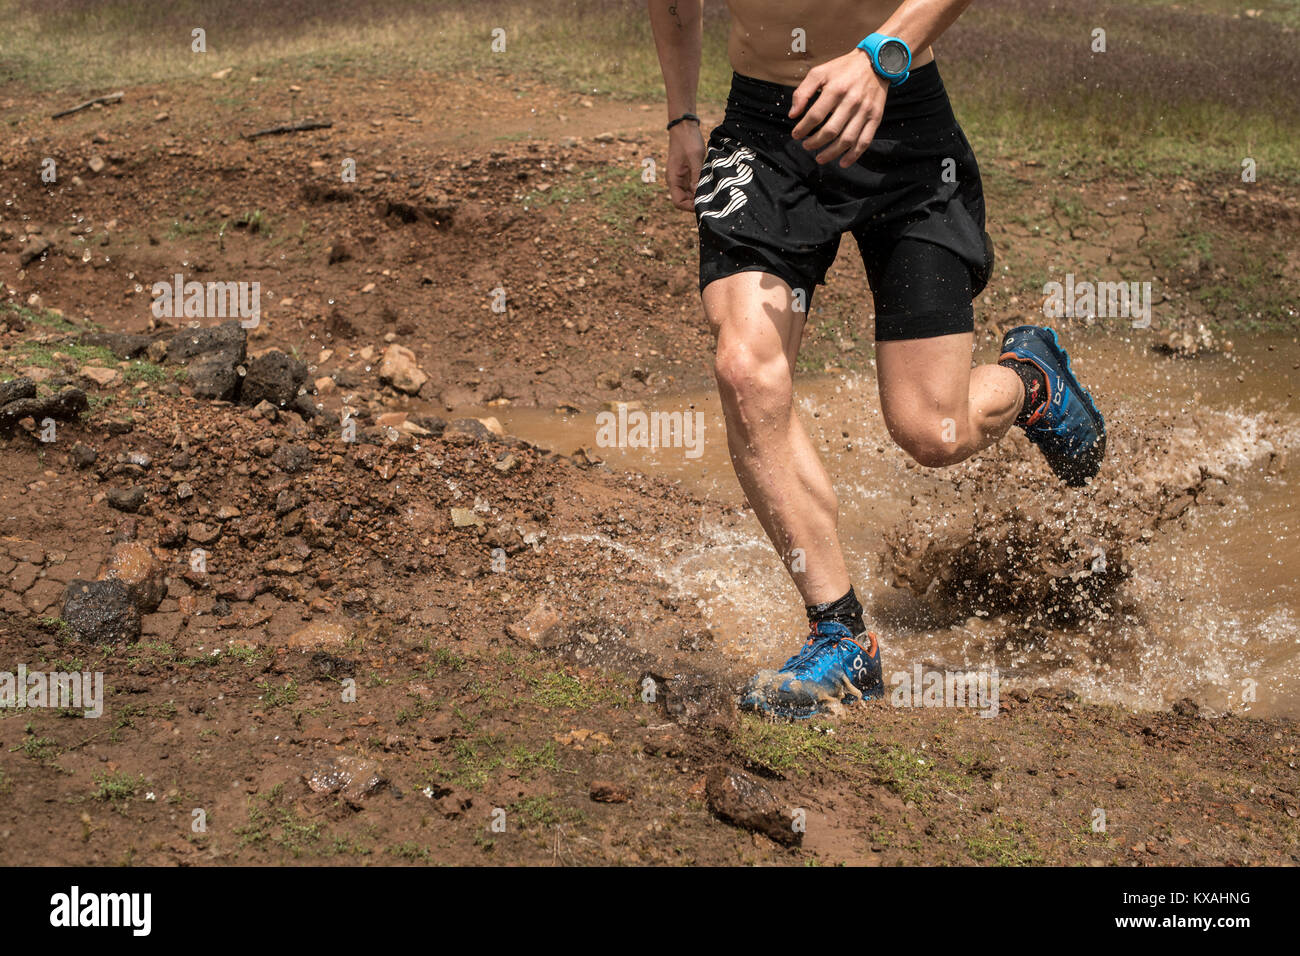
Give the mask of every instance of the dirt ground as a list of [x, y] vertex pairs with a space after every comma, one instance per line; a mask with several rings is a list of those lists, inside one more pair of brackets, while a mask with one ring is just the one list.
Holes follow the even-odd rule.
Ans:
[[[10, 132], [0, 151], [0, 268], [9, 298], [0, 315], [0, 576], [0, 670], [103, 672], [104, 716], [36, 708], [0, 710], [0, 862], [78, 864], [328, 863], [1293, 864], [1300, 836], [1295, 723], [1208, 711], [1192, 699], [1155, 714], [1089, 705], [1066, 687], [1004, 694], [994, 720], [969, 709], [875, 706], [795, 727], [736, 715], [733, 692], [746, 675], [718, 651], [696, 607], [619, 549], [688, 549], [694, 528], [723, 508], [662, 479], [601, 468], [584, 452], [559, 455], [447, 413], [468, 405], [600, 406], [709, 385], [710, 343], [695, 293], [694, 230], [642, 173], [663, 150], [659, 104], [610, 102], [499, 76], [469, 88], [425, 76], [380, 84], [345, 79], [299, 91], [253, 83], [234, 97], [225, 81], [127, 91], [123, 102], [50, 122], [63, 100], [0, 100]], [[1220, 322], [1202, 331], [1207, 292], [1228, 277], [1178, 240], [1193, 225], [1230, 238], [1295, 235], [1300, 205], [1285, 189], [1100, 177], [1063, 186], [1039, 166], [984, 162], [1003, 272], [979, 304], [982, 337], [1035, 314], [1033, 267], [1061, 254], [1101, 272], [1126, 256], [1163, 280], [1170, 348], [1189, 355], [1234, 333]], [[149, 288], [181, 271], [186, 279], [261, 282], [261, 322], [188, 356], [183, 319], [154, 319]], [[847, 255], [837, 265], [805, 344], [807, 370], [869, 367], [869, 338], [852, 309], [862, 268]], [[108, 614], [128, 638], [88, 640], [97, 620], [64, 620], [68, 586], [108, 577], [125, 582]], [[1197, 502], [1186, 486], [1156, 488], [1143, 515], [1093, 530], [1129, 539]], [[329, 117], [331, 129], [246, 140], [240, 134], [305, 116]], [[1295, 244], [1281, 243], [1277, 295], [1293, 297], [1300, 275]], [[1026, 585], [1006, 589], [1004, 610], [1051, 599]], [[226, 357], [243, 381], [223, 386], [215, 358]], [[906, 526], [892, 540], [898, 554], [914, 551]], [[898, 577], [936, 573], [918, 557]], [[45, 158], [55, 160], [57, 183], [40, 181]], [[5, 417], [11, 399], [39, 410]]]

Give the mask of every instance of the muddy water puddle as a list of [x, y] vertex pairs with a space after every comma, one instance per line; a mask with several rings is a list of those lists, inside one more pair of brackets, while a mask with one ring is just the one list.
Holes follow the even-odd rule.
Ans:
[[[1088, 623], [1025, 634], [1017, 625], [1018, 609], [986, 619], [944, 620], [927, 601], [884, 582], [879, 561], [885, 532], [909, 514], [974, 504], [952, 496], [953, 473], [916, 468], [888, 438], [879, 410], [872, 371], [803, 378], [795, 391], [800, 415], [822, 452], [841, 499], [841, 532], [853, 578], [884, 646], [886, 675], [914, 668], [997, 670], [1003, 686], [1065, 685], [1087, 699], [1151, 709], [1188, 697], [1213, 709], [1300, 716], [1300, 589], [1295, 578], [1300, 536], [1294, 505], [1295, 445], [1300, 442], [1300, 405], [1293, 386], [1300, 350], [1292, 337], [1238, 336], [1231, 352], [1181, 359], [1152, 353], [1147, 337], [1072, 335], [1067, 343], [1077, 370], [1107, 415], [1111, 435], [1163, 425], [1180, 437], [1174, 445], [1156, 441], [1143, 454], [1109, 459], [1101, 475], [1130, 472], [1151, 483], [1178, 483], [1179, 475], [1202, 468], [1222, 479], [1216, 493], [1126, 549], [1132, 575], [1122, 586], [1122, 611]], [[694, 540], [634, 556], [703, 610], [724, 651], [756, 666], [775, 666], [799, 646], [806, 630], [797, 594], [744, 500], [730, 465], [719, 399], [710, 393], [665, 396], [641, 409], [702, 422], [702, 434], [678, 431], [682, 447], [639, 448], [634, 415], [621, 433], [617, 416], [508, 407], [459, 410], [458, 414], [494, 415], [510, 433], [567, 455], [582, 447], [608, 467], [668, 477], [695, 494], [728, 505], [726, 521], [702, 519]], [[1007, 441], [982, 454], [996, 457], [1023, 454], [1024, 443]], [[1022, 491], [1014, 484], [1004, 490], [1008, 508]]]

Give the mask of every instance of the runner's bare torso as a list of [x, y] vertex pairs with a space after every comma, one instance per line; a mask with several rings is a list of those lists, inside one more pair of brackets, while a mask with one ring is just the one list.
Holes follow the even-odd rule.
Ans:
[[[811, 68], [850, 51], [864, 37], [879, 30], [901, 5], [895, 0], [727, 0], [732, 20], [728, 46], [730, 65], [738, 74], [796, 87]], [[931, 49], [913, 51], [913, 69], [933, 60]], [[796, 42], [796, 29], [804, 30], [802, 43]]]

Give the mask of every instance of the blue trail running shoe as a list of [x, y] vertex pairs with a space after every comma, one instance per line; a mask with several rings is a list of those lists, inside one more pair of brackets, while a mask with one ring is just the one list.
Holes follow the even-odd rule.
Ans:
[[1068, 485], [1078, 487], [1097, 474], [1105, 455], [1106, 439], [1104, 419], [1087, 390], [1082, 387], [1072, 372], [1068, 354], [1060, 346], [1055, 331], [1050, 328], [1025, 325], [1011, 329], [1004, 338], [1000, 361], [1009, 359], [1032, 363], [1043, 372], [1047, 385], [1047, 398], [1023, 424], [1026, 435], [1040, 449], [1053, 472]]
[[790, 719], [804, 719], [813, 717], [839, 705], [881, 698], [884, 693], [879, 645], [874, 634], [865, 633], [855, 637], [849, 628], [837, 621], [822, 621], [813, 627], [803, 648], [777, 671], [763, 670], [750, 679], [741, 695], [740, 708], [769, 716]]

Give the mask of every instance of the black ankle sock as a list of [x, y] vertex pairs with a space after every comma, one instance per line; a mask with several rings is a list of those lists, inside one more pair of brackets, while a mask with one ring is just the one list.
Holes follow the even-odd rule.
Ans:
[[1015, 371], [1022, 381], [1024, 388], [1024, 397], [1022, 408], [1014, 422], [1018, 425], [1024, 425], [1047, 399], [1047, 383], [1044, 373], [1032, 362], [1007, 358], [1002, 360], [997, 364]]
[[814, 625], [823, 621], [834, 620], [847, 626], [855, 636], [862, 633], [866, 630], [863, 616], [864, 610], [857, 598], [854, 590], [851, 586], [849, 591], [837, 600], [820, 604], [807, 606], [806, 610], [809, 622]]

